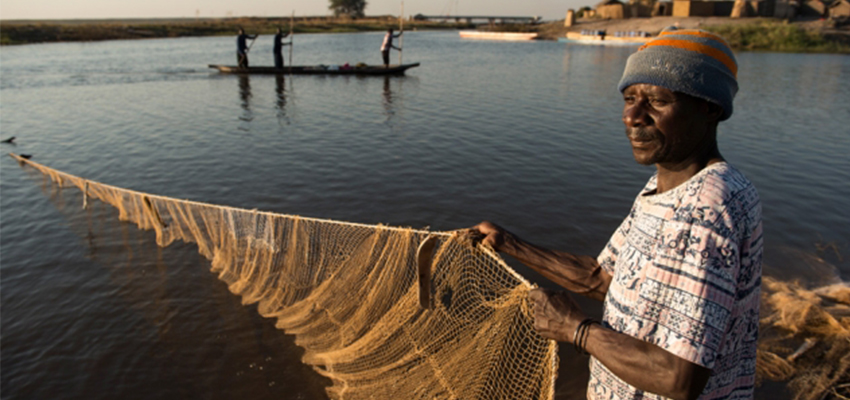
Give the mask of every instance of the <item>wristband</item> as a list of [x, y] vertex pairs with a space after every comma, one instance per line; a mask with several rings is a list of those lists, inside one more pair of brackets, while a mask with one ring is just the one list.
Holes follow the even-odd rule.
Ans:
[[593, 322], [593, 318], [586, 318], [578, 325], [574, 334], [573, 343], [575, 348], [578, 353], [583, 353], [583, 349], [581, 343], [582, 338], [584, 334], [583, 332], [589, 324]]
[[599, 322], [594, 320], [591, 318], [587, 318], [581, 322], [577, 328], [574, 334], [574, 342], [573, 342], [577, 352], [580, 354], [589, 354], [585, 349], [590, 326], [590, 325], [595, 324], [600, 324]]

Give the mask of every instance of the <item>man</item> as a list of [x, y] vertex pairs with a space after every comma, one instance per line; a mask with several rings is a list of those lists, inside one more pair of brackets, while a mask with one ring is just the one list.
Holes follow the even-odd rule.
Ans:
[[400, 33], [397, 35], [392, 34], [394, 32], [392, 28], [390, 28], [385, 35], [383, 41], [381, 48], [381, 51], [385, 68], [389, 68], [389, 59], [390, 49], [394, 48], [399, 51], [402, 51], [402, 49], [395, 46], [392, 43], [393, 38], [398, 38], [404, 33]]
[[282, 33], [281, 28], [277, 28], [276, 36], [275, 34], [274, 39], [274, 45], [273, 49], [275, 64], [275, 68], [280, 69], [284, 67], [282, 52], [282, 46], [289, 44], [281, 41], [288, 36], [288, 33]]
[[258, 35], [249, 35], [245, 34], [244, 30], [240, 27], [238, 31], [237, 42], [237, 64], [239, 68], [248, 68], [248, 60], [247, 53], [249, 48], [246, 43], [246, 39], [250, 39], [255, 40]]
[[570, 291], [605, 302], [602, 324], [587, 318], [567, 294], [538, 289], [530, 293], [536, 328], [543, 337], [574, 344], [578, 351], [590, 353], [589, 399], [653, 399], [667, 397], [678, 399], [747, 399], [753, 397], [762, 255], [761, 203], [753, 185], [721, 156], [716, 143], [717, 124], [732, 115], [732, 100], [737, 91], [737, 63], [725, 40], [705, 31], [667, 29], [629, 58], [618, 89], [624, 94], [623, 122], [637, 163], [656, 166], [656, 172], [636, 199], [630, 212], [597, 258], [539, 248], [486, 221], [471, 230], [496, 250], [509, 254]]

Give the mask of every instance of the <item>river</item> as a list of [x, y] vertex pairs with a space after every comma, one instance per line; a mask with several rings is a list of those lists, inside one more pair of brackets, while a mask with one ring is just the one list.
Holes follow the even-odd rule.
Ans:
[[[634, 163], [621, 120], [622, 98], [615, 88], [632, 48], [581, 46], [552, 42], [504, 42], [462, 41], [454, 31], [405, 33], [404, 62], [421, 62], [404, 77], [234, 76], [210, 72], [205, 64], [233, 64], [236, 38], [222, 37], [42, 44], [2, 48], [0, 62], [0, 133], [18, 138], [0, 151], [33, 154], [33, 160], [72, 174], [129, 189], [223, 205], [328, 219], [451, 230], [489, 219], [538, 244], [583, 254], [597, 254], [629, 209], [634, 197], [654, 170]], [[180, 244], [158, 249], [151, 234], [118, 222], [113, 212], [95, 207], [83, 212], [77, 197], [51, 189], [40, 177], [6, 157], [0, 158], [0, 295], [2, 299], [2, 394], [7, 399], [87, 398], [96, 399], [323, 399], [326, 382], [300, 361], [301, 350], [282, 332], [227, 290], [193, 246]], [[733, 117], [719, 126], [720, 150], [759, 188], [764, 210], [766, 274], [814, 285], [850, 276], [850, 56], [738, 53], [740, 90]], [[378, 63], [381, 33], [296, 35], [294, 51], [295, 65]], [[558, 398], [582, 397], [587, 360], [562, 345]], [[250, 53], [251, 65], [271, 65], [271, 36], [260, 36]], [[781, 385], [769, 384], [756, 390], [759, 398], [789, 397]], [[531, 281], [551, 287], [543, 278], [513, 263]], [[584, 300], [584, 308], [598, 315], [600, 306]]]

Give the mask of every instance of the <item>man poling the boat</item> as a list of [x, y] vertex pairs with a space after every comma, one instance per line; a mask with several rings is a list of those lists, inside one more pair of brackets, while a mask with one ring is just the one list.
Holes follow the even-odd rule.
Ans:
[[[258, 35], [251, 35], [245, 34], [244, 29], [240, 27], [238, 31], [237, 42], [237, 65], [241, 68], [248, 68], [248, 59], [247, 54], [254, 42]], [[247, 45], [246, 39], [250, 39], [252, 40], [251, 45]]]
[[274, 37], [274, 43], [273, 50], [274, 56], [275, 68], [281, 69], [284, 67], [284, 63], [282, 53], [282, 47], [291, 44], [281, 41], [285, 38], [289, 36], [289, 33], [284, 33], [281, 28], [277, 28], [277, 32]]
[[396, 35], [393, 34], [393, 29], [389, 28], [385, 34], [381, 48], [382, 57], [385, 68], [389, 68], [389, 57], [390, 49], [394, 48], [398, 50], [398, 51], [402, 51], [402, 49], [393, 45], [392, 42], [393, 38], [399, 38], [404, 33], [402, 32]]

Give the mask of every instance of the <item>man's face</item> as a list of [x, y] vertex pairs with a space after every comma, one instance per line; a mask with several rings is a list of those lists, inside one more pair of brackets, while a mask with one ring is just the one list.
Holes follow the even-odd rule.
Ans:
[[706, 145], [708, 140], [714, 141], [713, 137], [707, 137], [714, 132], [708, 128], [712, 118], [716, 119], [717, 110], [713, 109], [708, 102], [661, 87], [648, 84], [635, 84], [627, 88], [623, 94], [624, 98], [623, 121], [626, 127], [626, 134], [630, 141], [634, 157], [639, 164], [646, 165], [682, 162], [701, 150], [700, 146]]

